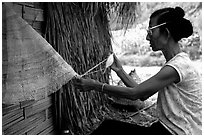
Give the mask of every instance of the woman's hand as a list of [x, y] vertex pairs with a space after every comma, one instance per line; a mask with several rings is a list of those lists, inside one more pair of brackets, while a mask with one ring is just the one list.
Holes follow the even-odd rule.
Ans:
[[98, 82], [92, 79], [85, 79], [81, 77], [76, 77], [74, 78], [73, 79], [74, 84], [77, 88], [82, 89], [82, 91], [86, 92], [87, 91], [93, 90], [94, 88], [94, 83]]
[[111, 69], [115, 71], [116, 73], [122, 70], [123, 69], [121, 63], [118, 58], [117, 58], [115, 54], [113, 54], [114, 60], [113, 64], [111, 65]]

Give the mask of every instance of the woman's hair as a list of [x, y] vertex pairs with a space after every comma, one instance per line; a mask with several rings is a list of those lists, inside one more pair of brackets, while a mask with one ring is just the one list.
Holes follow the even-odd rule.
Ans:
[[166, 8], [155, 11], [150, 17], [150, 19], [156, 17], [158, 17], [157, 24], [158, 25], [166, 22], [167, 24], [161, 27], [160, 31], [162, 32], [166, 31], [165, 27], [166, 28], [168, 29], [172, 36], [175, 41], [179, 41], [180, 39], [189, 37], [193, 32], [193, 27], [190, 21], [184, 18], [185, 13], [183, 9], [179, 7], [174, 7], [176, 8]]

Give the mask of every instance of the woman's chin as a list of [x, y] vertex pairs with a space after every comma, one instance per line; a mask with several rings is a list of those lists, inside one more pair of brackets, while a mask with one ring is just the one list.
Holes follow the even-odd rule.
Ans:
[[151, 49], [152, 51], [156, 51], [155, 50], [152, 46]]

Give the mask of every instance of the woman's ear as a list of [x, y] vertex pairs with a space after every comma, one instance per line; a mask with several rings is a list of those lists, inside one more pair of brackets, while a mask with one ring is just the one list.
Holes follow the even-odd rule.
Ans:
[[168, 28], [165, 28], [167, 33], [167, 39], [169, 39], [171, 34], [170, 35], [170, 30], [169, 32]]
[[163, 33], [163, 38], [162, 36], [163, 40], [163, 44], [167, 44], [169, 41], [171, 36], [170, 32], [166, 27], [165, 30]]

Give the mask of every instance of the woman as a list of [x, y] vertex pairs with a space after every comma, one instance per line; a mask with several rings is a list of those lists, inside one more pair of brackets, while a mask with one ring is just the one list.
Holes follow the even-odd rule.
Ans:
[[201, 74], [197, 71], [186, 53], [181, 52], [178, 41], [183, 38], [189, 37], [193, 32], [192, 25], [189, 20], [183, 18], [185, 13], [183, 9], [179, 7], [174, 8], [166, 8], [155, 11], [150, 17], [148, 32], [146, 39], [150, 42], [150, 46], [154, 52], [161, 50], [166, 60], [165, 64], [158, 73], [140, 84], [137, 84], [123, 69], [119, 61], [115, 55], [114, 58], [114, 62], [110, 69], [115, 71], [127, 87], [119, 87], [106, 84], [90, 79], [77, 78], [75, 83], [78, 87], [83, 89], [85, 91], [91, 90], [93, 89], [100, 92], [119, 97], [134, 100], [138, 99], [145, 100], [157, 92], [158, 92], [157, 106], [158, 114], [161, 123], [173, 134], [202, 134], [202, 107], [201, 80]]

